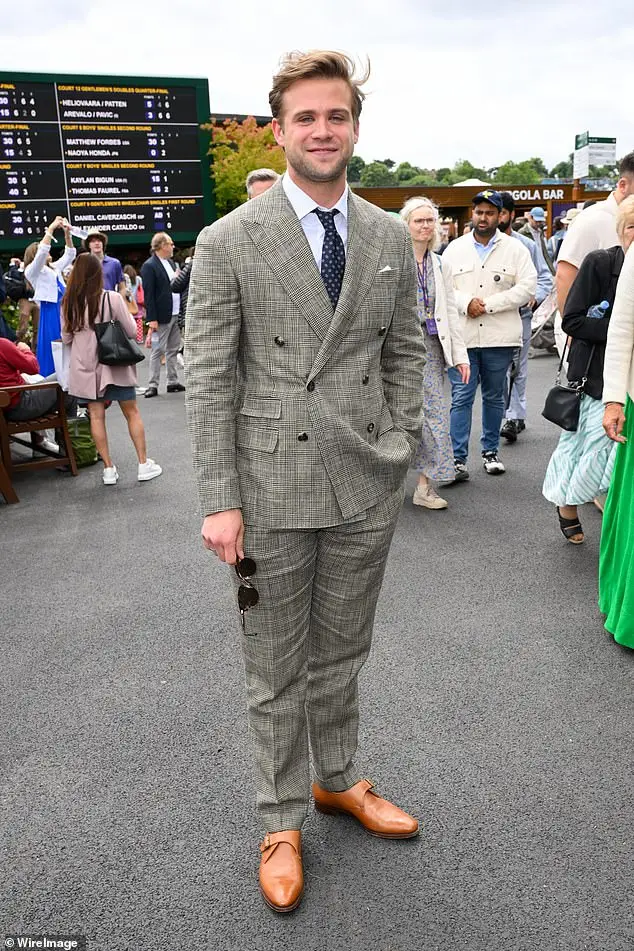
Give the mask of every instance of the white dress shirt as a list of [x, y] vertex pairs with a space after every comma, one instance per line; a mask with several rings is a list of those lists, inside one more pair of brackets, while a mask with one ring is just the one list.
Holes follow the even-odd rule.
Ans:
[[347, 253], [347, 244], [348, 188], [346, 183], [342, 196], [332, 208], [326, 208], [318, 204], [294, 183], [286, 171], [283, 176], [282, 183], [286, 195], [296, 213], [309, 244], [318, 268], [321, 272], [321, 259], [325, 230], [318, 217], [314, 212], [315, 206], [324, 211], [332, 211], [335, 207], [339, 212], [334, 218], [335, 226], [344, 244], [344, 248]]
[[[170, 283], [176, 275], [177, 271], [166, 258], [160, 258], [161, 262], [167, 274]], [[172, 316], [178, 316], [180, 309], [180, 294], [172, 293]]]

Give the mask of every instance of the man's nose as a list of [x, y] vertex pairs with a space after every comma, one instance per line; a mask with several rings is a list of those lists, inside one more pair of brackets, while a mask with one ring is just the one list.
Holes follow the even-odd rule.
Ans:
[[314, 137], [330, 137], [332, 133], [326, 118], [317, 118], [313, 124], [312, 133]]

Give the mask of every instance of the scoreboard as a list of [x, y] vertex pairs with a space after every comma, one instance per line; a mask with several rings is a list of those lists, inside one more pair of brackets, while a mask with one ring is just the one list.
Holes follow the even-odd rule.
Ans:
[[209, 139], [199, 126], [210, 119], [208, 82], [202, 79], [97, 77], [0, 72], [0, 250], [23, 250], [27, 244], [40, 238], [45, 227], [57, 214], [65, 215], [73, 226], [85, 230], [98, 229], [108, 234], [109, 244], [148, 244], [154, 232], [168, 230], [177, 243], [192, 243], [202, 227], [214, 218], [208, 156]]

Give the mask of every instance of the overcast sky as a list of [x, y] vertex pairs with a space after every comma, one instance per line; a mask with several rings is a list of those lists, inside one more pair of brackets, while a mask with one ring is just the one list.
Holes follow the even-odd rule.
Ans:
[[268, 114], [267, 90], [281, 54], [288, 50], [327, 47], [370, 58], [372, 67], [357, 153], [367, 160], [390, 158], [425, 167], [442, 167], [464, 158], [484, 167], [540, 155], [549, 167], [566, 158], [574, 146], [574, 134], [587, 130], [594, 136], [617, 136], [617, 156], [634, 149], [634, 111], [632, 107], [632, 52], [634, 48], [634, 2], [630, 0], [573, 0], [359, 0], [272, 0], [268, 3], [251, 0], [190, 0], [185, 4], [154, 0], [146, 5], [112, 0], [33, 0], [24, 8], [14, 3], [3, 9], [1, 70], [160, 76], [203, 76], [209, 79], [211, 111]]

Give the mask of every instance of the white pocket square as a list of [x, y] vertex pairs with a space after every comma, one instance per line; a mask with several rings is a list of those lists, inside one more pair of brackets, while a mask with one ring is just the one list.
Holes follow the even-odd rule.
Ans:
[[388, 265], [385, 266], [378, 272], [381, 273], [389, 272], [393, 269]]

